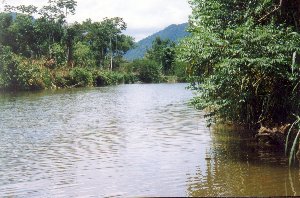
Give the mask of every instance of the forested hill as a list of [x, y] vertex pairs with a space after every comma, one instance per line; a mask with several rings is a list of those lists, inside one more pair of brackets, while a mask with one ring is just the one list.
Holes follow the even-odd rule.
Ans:
[[174, 24], [169, 26], [163, 30], [156, 33], [150, 36], [149, 36], [142, 40], [136, 43], [136, 48], [133, 49], [129, 51], [125, 54], [125, 59], [129, 60], [140, 59], [138, 58], [143, 58], [145, 53], [146, 53], [147, 49], [151, 48], [152, 44], [156, 37], [159, 37], [163, 39], [169, 39], [176, 42], [189, 34], [186, 30], [187, 26], [187, 22], [182, 24], [176, 25]]

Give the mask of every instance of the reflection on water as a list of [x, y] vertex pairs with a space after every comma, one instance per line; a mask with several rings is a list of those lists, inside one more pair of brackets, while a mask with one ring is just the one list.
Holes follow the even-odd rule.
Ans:
[[127, 85], [103, 88], [77, 89], [17, 94], [2, 94], [0, 100], [0, 196], [41, 197], [92, 197], [115, 196], [249, 196], [300, 195], [299, 168], [288, 169], [286, 159], [283, 154], [275, 154], [268, 150], [259, 149], [241, 132], [230, 131], [220, 128], [212, 130], [207, 127], [202, 113], [195, 110], [187, 105], [192, 95], [189, 91], [184, 89], [187, 84], [159, 84], [155, 85]]
[[198, 166], [196, 174], [190, 176], [186, 182], [189, 183], [188, 192], [188, 196], [300, 196], [300, 191], [299, 168], [293, 167], [289, 169], [287, 160], [282, 150], [275, 150], [271, 148], [260, 148], [251, 141], [253, 141], [249, 135], [251, 132], [235, 130], [225, 130], [221, 128], [216, 128], [212, 133], [212, 139], [211, 146], [207, 154], [206, 162]]

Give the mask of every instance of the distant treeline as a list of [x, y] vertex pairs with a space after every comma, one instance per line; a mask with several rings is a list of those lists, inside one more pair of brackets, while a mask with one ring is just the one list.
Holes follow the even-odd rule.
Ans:
[[5, 5], [5, 11], [0, 14], [0, 89], [7, 90], [30, 90], [63, 87], [90, 86], [116, 84], [122, 82], [158, 82], [175, 79], [164, 77], [164, 75], [173, 75], [177, 72], [183, 80], [185, 78], [181, 71], [172, 66], [175, 62], [173, 50], [175, 46], [167, 43], [158, 43], [165, 50], [158, 52], [163, 54], [164, 58], [159, 58], [152, 56], [151, 60], [128, 62], [123, 59], [124, 54], [135, 45], [133, 38], [122, 33], [128, 26], [120, 17], [110, 18], [106, 18], [99, 22], [93, 22], [89, 19], [81, 23], [67, 24], [66, 19], [71, 14], [75, 14], [77, 2], [73, 0], [66, 1], [62, 0], [50, 0], [47, 5], [40, 8], [33, 5], [25, 6], [26, 5], [15, 6]]

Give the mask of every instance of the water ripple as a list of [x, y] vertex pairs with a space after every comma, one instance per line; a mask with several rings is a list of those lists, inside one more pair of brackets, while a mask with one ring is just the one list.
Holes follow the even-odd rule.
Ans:
[[[0, 97], [0, 197], [6, 196], [19, 197], [113, 197], [136, 196], [211, 196], [253, 195], [248, 189], [257, 189], [257, 181], [248, 179], [251, 174], [261, 178], [262, 172], [269, 182], [265, 182], [265, 189], [261, 189], [261, 195], [267, 195], [262, 192], [271, 192], [272, 185], [281, 188], [282, 178], [287, 178], [287, 174], [281, 169], [271, 170], [246, 161], [236, 162], [241, 159], [254, 159], [250, 156], [246, 157], [247, 152], [243, 143], [236, 142], [232, 144], [223, 140], [232, 139], [218, 135], [212, 136], [212, 131], [207, 128], [202, 112], [197, 111], [188, 105], [188, 101], [192, 98], [191, 92], [185, 89], [186, 84], [160, 84], [156, 85], [128, 85], [112, 87], [84, 89], [76, 89], [19, 94]], [[277, 158], [268, 152], [254, 150], [254, 154], [263, 165], [272, 160], [275, 163], [284, 164], [283, 158]], [[290, 189], [299, 190], [297, 180], [293, 179], [296, 187]], [[233, 187], [240, 183], [240, 189]], [[244, 151], [237, 154], [236, 150]], [[282, 195], [278, 189], [277, 195]], [[274, 184], [275, 179], [280, 181]], [[276, 177], [272, 174], [277, 173]]]

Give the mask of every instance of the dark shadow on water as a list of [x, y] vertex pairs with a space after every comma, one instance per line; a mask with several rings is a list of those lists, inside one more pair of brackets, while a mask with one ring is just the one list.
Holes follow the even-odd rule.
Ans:
[[212, 139], [210, 149], [207, 151], [205, 160], [197, 169], [196, 175], [189, 175], [187, 192], [188, 196], [300, 196], [300, 180], [299, 163], [295, 164], [291, 167], [288, 166], [288, 161], [283, 149], [271, 147], [262, 147], [257, 145], [253, 138], [253, 133], [249, 131], [219, 127], [210, 131]]

